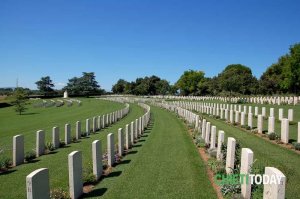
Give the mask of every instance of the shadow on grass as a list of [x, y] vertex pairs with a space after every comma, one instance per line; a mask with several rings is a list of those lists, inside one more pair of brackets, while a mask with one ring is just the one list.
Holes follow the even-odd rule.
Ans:
[[140, 140], [137, 142], [145, 142], [147, 140]]
[[8, 170], [0, 173], [0, 176], [9, 174], [14, 172], [18, 170], [14, 169], [12, 170]]
[[35, 163], [40, 161], [41, 160], [33, 159], [35, 160], [31, 160], [25, 163], [30, 164]]
[[107, 190], [107, 188], [98, 188], [100, 189], [95, 189], [90, 192], [83, 195], [82, 198], [87, 198], [99, 196], [105, 195], [104, 194]]
[[[116, 177], [120, 176], [122, 172], [123, 171], [114, 171], [110, 173], [110, 174], [106, 176], [105, 175], [103, 179], [107, 178]], [[121, 164], [120, 162], [119, 164]]]
[[40, 113], [36, 113], [32, 112], [30, 113], [24, 113], [20, 114], [25, 116], [26, 115], [35, 115]]
[[127, 155], [134, 154], [138, 153], [138, 151], [131, 151], [127, 153]]
[[119, 163], [117, 164], [119, 165], [128, 164], [132, 161], [130, 160], [124, 160]]
[[141, 146], [143, 145], [139, 144], [134, 145], [132, 148], [142, 147]]

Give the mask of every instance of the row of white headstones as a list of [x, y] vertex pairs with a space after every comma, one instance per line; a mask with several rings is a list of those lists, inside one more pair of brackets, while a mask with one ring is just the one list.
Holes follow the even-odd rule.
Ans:
[[[189, 124], [195, 124], [195, 129], [201, 132], [201, 136], [205, 141], [206, 144], [210, 144], [211, 149], [216, 149], [216, 126], [211, 126], [211, 122], [207, 122], [204, 118], [201, 122], [199, 115], [196, 114], [186, 109], [170, 103], [161, 103], [156, 105], [175, 112], [181, 117], [185, 119]], [[269, 176], [269, 177], [273, 176], [280, 177], [280, 184], [274, 184], [270, 183], [268, 184], [264, 184], [264, 189], [263, 198], [265, 199], [269, 198], [276, 199], [285, 199], [285, 189], [286, 177], [281, 171], [276, 168], [272, 167], [265, 167], [265, 175]], [[228, 137], [227, 145], [226, 162], [226, 173], [229, 174], [232, 172], [232, 168], [234, 168], [235, 152], [236, 140], [232, 137]], [[241, 166], [240, 173], [244, 175], [246, 174], [250, 174], [249, 172], [253, 163], [253, 151], [248, 148], [242, 148], [241, 157]], [[217, 159], [220, 160], [223, 156], [221, 151], [221, 147], [224, 142], [225, 134], [223, 130], [219, 130], [218, 134], [217, 151]], [[251, 183], [248, 184], [244, 183], [241, 186], [241, 191], [243, 198], [250, 199], [251, 195]]]
[[294, 105], [298, 104], [300, 100], [300, 96], [278, 97], [269, 96], [259, 97], [228, 97], [214, 96], [216, 97], [210, 96], [173, 96], [169, 95], [169, 96], [158, 95], [156, 96], [152, 96], [153, 98], [164, 99], [183, 100], [195, 100], [200, 101], [215, 100], [219, 100], [225, 102], [237, 103], [240, 100], [244, 101], [248, 103], [261, 104], [267, 103], [268, 104], [279, 105], [286, 104], [290, 105]]
[[[241, 113], [242, 107], [241, 105], [223, 104], [211, 103], [206, 103], [186, 102], [178, 101], [176, 102], [171, 102], [174, 104], [189, 110], [194, 110], [201, 113], [204, 113], [220, 117], [220, 119], [224, 119], [231, 123], [239, 123], [243, 126], [245, 125], [246, 113], [248, 118], [247, 126], [253, 129], [253, 121], [252, 106], [244, 106]], [[278, 111], [278, 118], [281, 122], [281, 140], [284, 144], [289, 142], [289, 122], [293, 120], [293, 116], [294, 112], [293, 109], [288, 109], [288, 117], [286, 118], [283, 117], [283, 110], [281, 107]], [[259, 114], [259, 107], [255, 107], [255, 111], [254, 115], [257, 116], [257, 132], [261, 134], [263, 133], [263, 119], [266, 118], [266, 107], [261, 107], [261, 114]], [[274, 133], [275, 129], [275, 123], [274, 108], [269, 108], [268, 127], [268, 133]], [[297, 142], [300, 143], [300, 122], [298, 122], [298, 131]], [[248, 115], [247, 113], [248, 108]]]
[[[129, 110], [129, 104], [126, 104], [125, 108], [109, 113], [105, 115], [94, 117], [92, 119], [92, 129], [91, 126], [91, 119], [86, 119], [86, 136], [89, 136], [90, 132], [94, 133], [99, 130], [108, 126], [116, 122], [128, 114]], [[13, 137], [13, 167], [24, 163], [24, 135], [17, 135]], [[38, 157], [45, 154], [45, 130], [38, 130], [36, 133], [36, 148], [35, 146], [36, 157]], [[56, 126], [52, 128], [52, 142], [54, 149], [60, 148], [60, 138], [59, 127]], [[67, 145], [71, 143], [71, 124], [65, 124], [65, 144]], [[81, 122], [77, 121], [75, 125], [75, 134], [76, 140], [80, 139], [82, 135], [81, 126]]]
[[[143, 104], [138, 104], [145, 109], [145, 114], [129, 124], [126, 124], [125, 129], [125, 140], [122, 128], [118, 128], [118, 154], [120, 157], [124, 155], [124, 149], [129, 150], [140, 137], [144, 132], [145, 128], [148, 126], [150, 119], [150, 106]], [[31, 199], [50, 198], [49, 174], [49, 170], [46, 168], [42, 168], [32, 172], [26, 177], [27, 199]], [[70, 198], [75, 199], [80, 198], [83, 192], [82, 167], [82, 153], [79, 151], [74, 151], [68, 155], [69, 184], [69, 188]], [[102, 160], [103, 156], [102, 155], [101, 144], [101, 140], [96, 140], [92, 142], [92, 151], [93, 173], [98, 181], [102, 174], [103, 169]], [[111, 167], [115, 164], [115, 153], [114, 134], [110, 132], [107, 136], [107, 148], [108, 166]], [[124, 139], [125, 141], [125, 147], [124, 144]]]

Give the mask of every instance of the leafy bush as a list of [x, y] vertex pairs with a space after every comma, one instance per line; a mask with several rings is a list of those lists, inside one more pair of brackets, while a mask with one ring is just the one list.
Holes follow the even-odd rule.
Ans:
[[12, 164], [12, 160], [9, 158], [4, 156], [0, 156], [0, 170], [5, 170], [9, 168]]
[[52, 142], [47, 142], [45, 146], [45, 148], [48, 152], [53, 151], [55, 150], [54, 146]]
[[83, 169], [83, 182], [86, 184], [92, 184], [96, 182], [97, 182], [95, 175], [93, 173], [93, 169], [91, 165], [91, 163], [88, 163], [86, 168]]
[[247, 125], [246, 130], [251, 130], [251, 128], [252, 127], [248, 126]]
[[224, 196], [228, 195], [232, 195], [230, 196], [241, 193], [241, 184], [225, 184], [221, 186], [221, 191]]
[[63, 190], [64, 189], [54, 189], [50, 191], [50, 198], [53, 199], [70, 199], [69, 193], [68, 192]]
[[208, 160], [208, 165], [214, 174], [226, 175], [224, 174], [226, 174], [226, 171], [224, 163], [213, 158], [212, 158]]
[[[251, 198], [254, 199], [258, 199], [263, 198], [263, 184], [255, 184], [255, 180], [254, 182], [251, 186], [252, 193], [251, 194]], [[264, 173], [264, 165], [260, 164], [255, 160], [250, 168], [250, 173], [255, 175], [258, 174], [263, 175]]]
[[291, 121], [289, 121], [289, 125], [293, 125], [297, 124], [297, 122]]
[[78, 139], [77, 141], [76, 136], [72, 136], [71, 138], [71, 142], [76, 143], [78, 142]]
[[274, 132], [269, 134], [268, 133], [268, 138], [271, 140], [275, 140], [279, 139], [279, 136]]
[[300, 143], [296, 143], [298, 142], [294, 143], [293, 144], [293, 145], [295, 149], [296, 150], [300, 150]]
[[60, 140], [59, 147], [62, 148], [66, 146], [66, 145], [65, 141]]
[[194, 141], [197, 147], [202, 148], [206, 147], [205, 140], [203, 139], [202, 138], [199, 134], [195, 139]]
[[26, 162], [30, 162], [36, 158], [36, 152], [32, 150], [33, 151], [30, 151], [26, 152], [24, 158]]

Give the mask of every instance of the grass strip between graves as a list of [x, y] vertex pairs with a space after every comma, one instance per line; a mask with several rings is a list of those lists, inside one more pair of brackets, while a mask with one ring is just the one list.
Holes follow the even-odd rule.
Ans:
[[187, 128], [182, 121], [176, 117], [173, 113], [151, 106], [152, 117], [151, 124], [142, 137], [131, 150], [128, 155], [124, 157], [121, 163], [113, 168], [113, 172], [94, 187], [93, 191], [84, 197], [88, 198], [118, 198], [217, 198], [215, 191], [211, 185], [206, 172], [206, 168], [200, 157], [196, 148], [187, 132]]

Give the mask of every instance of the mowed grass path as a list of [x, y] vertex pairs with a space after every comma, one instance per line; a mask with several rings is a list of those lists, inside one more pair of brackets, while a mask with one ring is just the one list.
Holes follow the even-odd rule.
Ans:
[[187, 128], [183, 124], [182, 120], [178, 119], [174, 114], [155, 107], [151, 107], [152, 119], [150, 127], [145, 133], [138, 143], [136, 143], [130, 153], [123, 159], [121, 163], [114, 168], [112, 173], [98, 184], [90, 194], [85, 196], [87, 198], [115, 198], [192, 198], [217, 198], [216, 194], [210, 183], [206, 174], [206, 168], [199, 155], [196, 148], [187, 132]]
[[[65, 148], [61, 148], [55, 151], [57, 153], [42, 156], [36, 159], [37, 162], [26, 164], [21, 165], [14, 168], [10, 170], [10, 172], [0, 175], [0, 198], [12, 199], [19, 198], [26, 198], [26, 187], [25, 180], [27, 175], [33, 171], [40, 168], [48, 168], [50, 177], [50, 189], [61, 188], [68, 192], [68, 154], [73, 151], [78, 150], [82, 152], [83, 162], [83, 168], [86, 169], [91, 167], [92, 156], [91, 151], [91, 145], [94, 140], [101, 140], [102, 146], [102, 151], [105, 152], [107, 145], [107, 133], [115, 133], [115, 143], [117, 143], [117, 132], [118, 128], [125, 128], [125, 125], [139, 117], [144, 113], [143, 109], [135, 104], [130, 104], [130, 111], [127, 116], [110, 127], [103, 129], [95, 134], [91, 134], [89, 138], [85, 138], [81, 139], [79, 143], [73, 143], [69, 145]], [[117, 103], [110, 102], [105, 105], [112, 105]], [[98, 102], [100, 107], [102, 102]], [[121, 104], [121, 108], [125, 106]]]
[[299, 181], [300, 177], [300, 171], [299, 167], [300, 163], [300, 155], [288, 149], [283, 148], [279, 146], [261, 138], [251, 133], [246, 132], [227, 124], [223, 121], [211, 118], [212, 117], [205, 116], [205, 118], [218, 128], [216, 130], [224, 130], [226, 139], [225, 142], [227, 142], [227, 137], [233, 137], [240, 143], [243, 148], [250, 148], [254, 153], [254, 157], [259, 165], [275, 167], [282, 171], [287, 178], [286, 193], [286, 198], [293, 198], [297, 197], [300, 193], [300, 185]]

